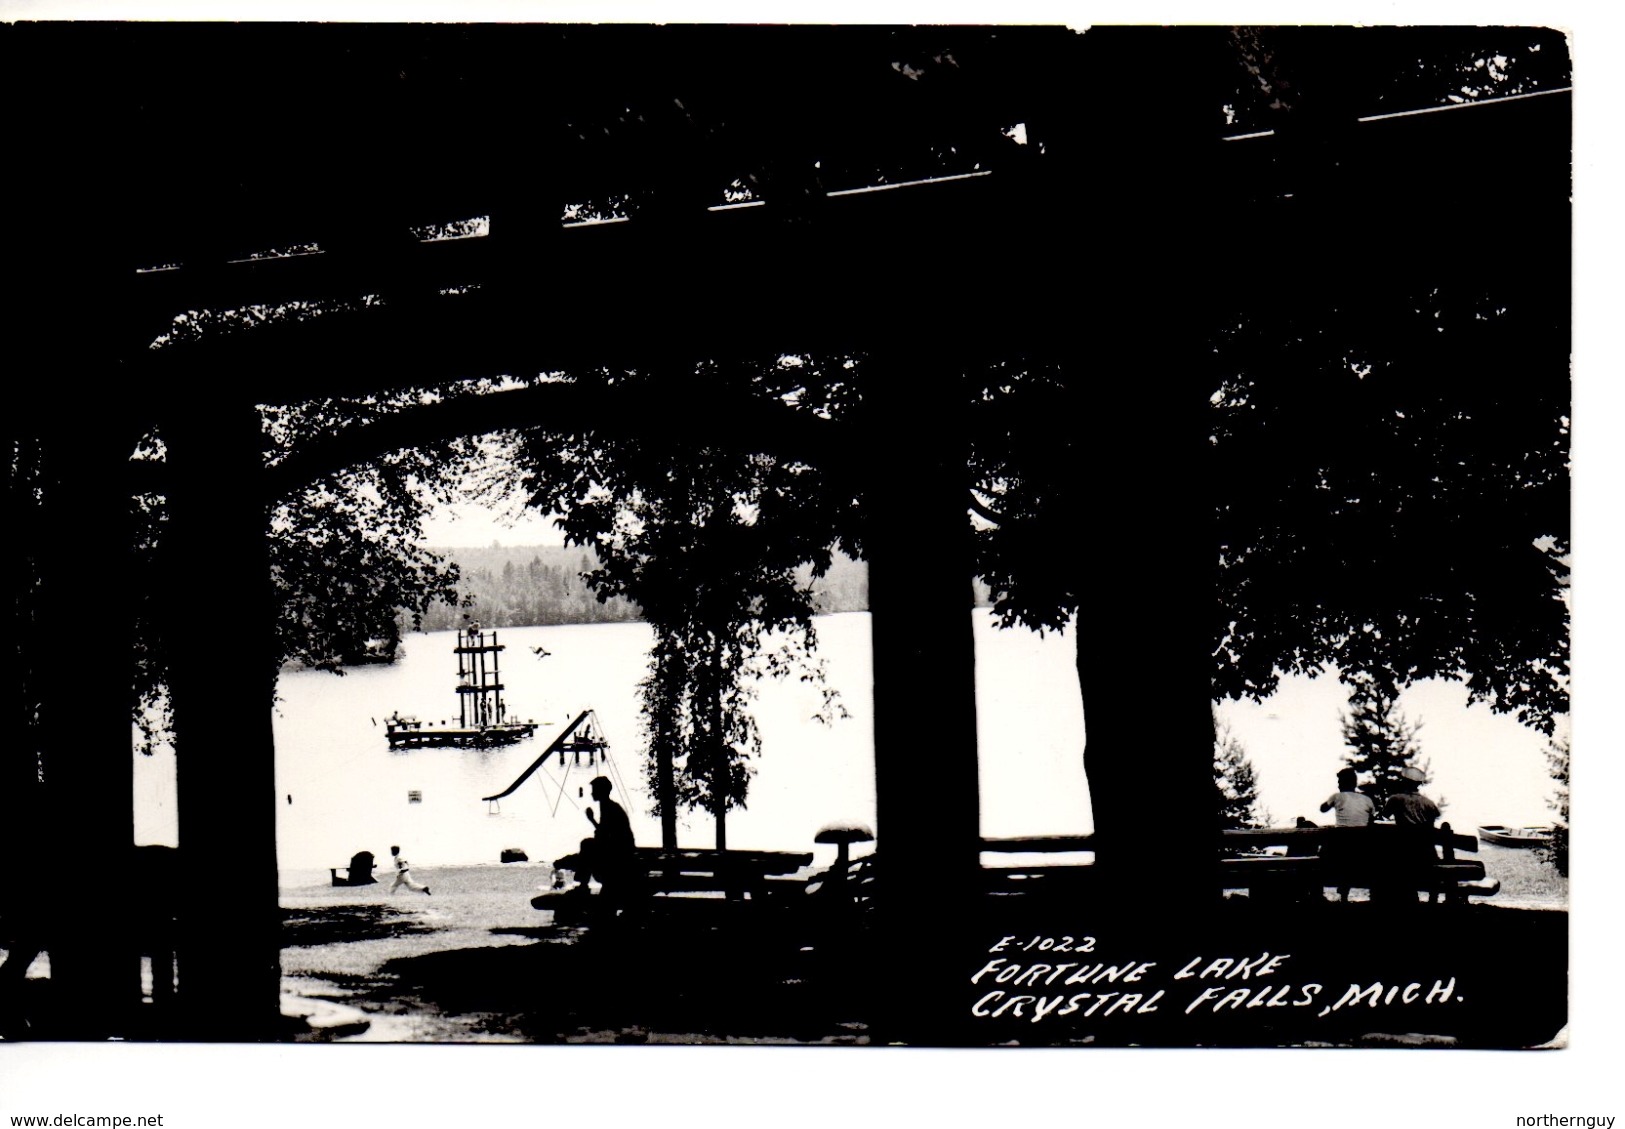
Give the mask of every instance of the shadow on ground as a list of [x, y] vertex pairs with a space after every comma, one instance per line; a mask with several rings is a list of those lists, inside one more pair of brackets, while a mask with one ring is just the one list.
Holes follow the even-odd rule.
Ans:
[[432, 932], [432, 928], [414, 919], [412, 915], [381, 905], [336, 905], [310, 909], [284, 909], [281, 937], [283, 946], [318, 946], [332, 943], [384, 939]]
[[585, 926], [547, 926], [501, 932], [535, 938], [534, 944], [437, 952], [389, 961], [371, 990], [377, 1003], [408, 997], [445, 1015], [479, 1017], [470, 1029], [537, 1042], [767, 1042], [965, 1046], [1314, 1046], [1537, 1047], [1561, 1040], [1567, 1013], [1567, 913], [1483, 906], [1258, 905], [1240, 899], [1167, 918], [1142, 904], [1111, 912], [1025, 899], [993, 899], [936, 921], [918, 921], [901, 943], [886, 947], [865, 923], [838, 930], [803, 918], [739, 913], [720, 905]]

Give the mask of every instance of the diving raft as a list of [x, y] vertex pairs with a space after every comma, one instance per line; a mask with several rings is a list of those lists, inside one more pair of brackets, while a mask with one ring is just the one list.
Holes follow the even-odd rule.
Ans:
[[386, 736], [391, 750], [436, 747], [486, 748], [513, 744], [535, 735], [537, 722], [510, 718], [501, 694], [505, 688], [500, 677], [499, 654], [505, 649], [494, 630], [487, 633], [476, 623], [457, 633], [454, 650], [457, 660], [459, 723], [454, 725], [428, 723], [396, 712], [385, 719]]

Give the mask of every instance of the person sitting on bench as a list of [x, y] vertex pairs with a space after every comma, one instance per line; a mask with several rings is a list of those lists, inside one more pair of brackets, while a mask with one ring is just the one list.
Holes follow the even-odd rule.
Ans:
[[[1428, 781], [1423, 770], [1413, 765], [1403, 768], [1397, 791], [1390, 795], [1383, 809], [1383, 815], [1392, 819], [1399, 836], [1394, 857], [1395, 866], [1405, 869], [1425, 867], [1438, 861], [1432, 833], [1441, 813], [1436, 803], [1420, 792], [1420, 786]], [[1432, 895], [1425, 895], [1423, 900], [1429, 900]]]
[[613, 785], [608, 778], [600, 776], [591, 781], [590, 787], [593, 798], [600, 805], [597, 816], [590, 807], [585, 813], [595, 828], [594, 835], [580, 843], [577, 894], [587, 894], [589, 880], [596, 877], [601, 887], [601, 894], [611, 908], [622, 908], [632, 885], [635, 842], [628, 817], [621, 805], [609, 798]]
[[1358, 776], [1353, 768], [1344, 768], [1337, 773], [1338, 791], [1321, 804], [1319, 810], [1323, 813], [1336, 809], [1336, 826], [1356, 826], [1361, 827], [1370, 825], [1376, 813], [1375, 803], [1369, 796], [1357, 790]]
[[[1336, 775], [1338, 791], [1321, 804], [1319, 809], [1322, 813], [1335, 810], [1336, 827], [1365, 827], [1371, 825], [1376, 813], [1376, 805], [1370, 797], [1357, 790], [1358, 774], [1353, 768], [1343, 768]], [[1352, 854], [1347, 844], [1333, 841], [1325, 844], [1321, 851], [1321, 857], [1328, 859], [1335, 867], [1351, 858]], [[1348, 901], [1349, 886], [1340, 884], [1338, 888], [1339, 899], [1344, 902]]]
[[[1408, 766], [1403, 769], [1397, 791], [1388, 798], [1383, 814], [1393, 820], [1396, 827], [1418, 831], [1431, 831], [1442, 812], [1434, 802], [1420, 792], [1420, 786], [1427, 782], [1426, 774], [1417, 766]], [[1418, 841], [1427, 843], [1427, 853], [1433, 858], [1431, 838], [1418, 835]]]

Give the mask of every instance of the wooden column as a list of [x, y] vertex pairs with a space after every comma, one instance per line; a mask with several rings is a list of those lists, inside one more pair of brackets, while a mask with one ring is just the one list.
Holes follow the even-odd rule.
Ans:
[[230, 403], [172, 420], [164, 434], [174, 486], [169, 495], [170, 591], [166, 607], [177, 756], [179, 839], [188, 896], [181, 902], [178, 979], [188, 1038], [245, 1041], [275, 1037], [279, 1016], [278, 907], [274, 763], [271, 717], [275, 667], [271, 644], [273, 620], [265, 505], [260, 492], [262, 438], [258, 414], [249, 406]]
[[28, 697], [19, 768], [24, 789], [15, 798], [27, 808], [16, 813], [29, 840], [19, 861], [31, 871], [18, 883], [41, 916], [41, 934], [51, 958], [51, 1002], [38, 1036], [94, 1040], [127, 1033], [140, 998], [139, 963], [128, 915], [143, 878], [133, 870], [132, 759], [130, 712], [131, 634], [129, 502], [123, 471], [129, 459], [115, 427], [63, 428], [60, 415], [49, 425], [40, 493], [21, 538], [34, 559], [26, 565], [37, 581], [28, 615], [18, 618], [18, 651], [28, 659]]

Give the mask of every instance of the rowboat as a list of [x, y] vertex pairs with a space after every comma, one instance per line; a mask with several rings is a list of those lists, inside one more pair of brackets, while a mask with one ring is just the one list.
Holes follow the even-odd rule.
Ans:
[[1535, 826], [1513, 827], [1493, 824], [1479, 826], [1477, 830], [1479, 838], [1486, 842], [1501, 846], [1527, 848], [1550, 845], [1554, 829], [1550, 826]]

